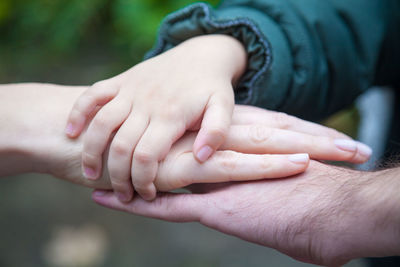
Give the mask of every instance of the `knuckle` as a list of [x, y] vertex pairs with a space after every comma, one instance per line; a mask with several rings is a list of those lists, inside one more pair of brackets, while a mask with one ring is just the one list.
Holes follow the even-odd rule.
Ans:
[[179, 120], [182, 118], [182, 114], [183, 114], [179, 104], [175, 103], [170, 103], [168, 106], [160, 111], [161, 115], [162, 118], [165, 119], [173, 121]]
[[[272, 170], [273, 167], [277, 167], [283, 170], [284, 168], [285, 170], [284, 162], [277, 160], [279, 161], [275, 161], [275, 165], [272, 159], [267, 156], [263, 156], [258, 163], [258, 165], [260, 169], [268, 172], [268, 171]], [[276, 163], [279, 162], [279, 165], [277, 164]]]
[[231, 151], [223, 151], [225, 152], [219, 154], [218, 161], [218, 166], [226, 175], [231, 176], [228, 174], [231, 174], [237, 170], [238, 168], [238, 160], [237, 155], [235, 152]]
[[119, 139], [114, 139], [114, 140], [111, 145], [110, 149], [110, 153], [112, 153], [114, 157], [115, 156], [120, 157], [124, 157], [131, 156], [132, 151], [131, 149], [131, 145], [126, 142], [126, 141]]
[[95, 165], [97, 162], [98, 158], [99, 157], [88, 152], [83, 152], [82, 155], [82, 163], [85, 165]]
[[275, 114], [274, 112], [273, 118], [279, 129], [289, 129], [293, 126], [294, 120], [293, 122], [293, 117], [282, 112], [276, 112]]
[[103, 129], [108, 126], [107, 120], [106, 120], [104, 116], [96, 116], [96, 118], [94, 119], [92, 123], [92, 127], [100, 129]]
[[97, 130], [101, 131], [109, 131], [111, 127], [111, 125], [110, 120], [108, 116], [101, 114], [103, 115], [97, 116], [95, 117], [92, 123], [93, 126], [91, 126]]
[[139, 163], [140, 164], [144, 164], [146, 165], [151, 163], [155, 161], [155, 157], [153, 153], [147, 151], [141, 150], [135, 150], [133, 157], [135, 161]]
[[249, 138], [253, 143], [258, 144], [264, 143], [268, 141], [273, 134], [274, 132], [274, 130], [263, 125], [251, 125], [251, 126], [249, 130]]

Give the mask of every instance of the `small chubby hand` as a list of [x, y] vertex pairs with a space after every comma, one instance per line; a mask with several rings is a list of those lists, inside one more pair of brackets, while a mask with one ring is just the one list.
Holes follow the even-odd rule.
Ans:
[[240, 42], [231, 37], [223, 35], [207, 35], [193, 38], [162, 54], [136, 65], [129, 70], [115, 77], [96, 83], [79, 97], [70, 114], [67, 125], [66, 132], [69, 137], [74, 138], [80, 135], [86, 125], [89, 124], [84, 140], [82, 159], [83, 172], [86, 177], [94, 180], [102, 175], [102, 156], [110, 141], [108, 168], [112, 186], [120, 200], [125, 202], [132, 199], [134, 190], [146, 200], [152, 200], [156, 195], [156, 188], [154, 184], [160, 161], [164, 160], [172, 145], [188, 130], [199, 130], [192, 150], [197, 162], [204, 163], [222, 145], [229, 131], [234, 103], [233, 85], [244, 71], [246, 64], [246, 53]]

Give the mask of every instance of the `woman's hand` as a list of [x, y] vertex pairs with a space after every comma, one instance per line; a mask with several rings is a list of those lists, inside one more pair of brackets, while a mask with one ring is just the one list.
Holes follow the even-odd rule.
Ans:
[[[232, 126], [225, 142], [217, 153], [204, 164], [199, 164], [191, 154], [195, 134], [188, 134], [176, 143], [161, 165], [155, 182], [159, 190], [169, 190], [182, 187], [192, 183], [217, 182], [236, 180], [248, 180], [286, 176], [305, 171], [309, 159], [303, 155], [288, 156], [282, 154], [308, 153], [312, 159], [335, 160], [361, 163], [368, 160], [371, 151], [365, 146], [334, 130], [280, 113], [247, 106], [235, 106]], [[0, 134], [0, 175], [8, 175], [21, 172], [33, 172], [48, 173], [81, 185], [103, 189], [112, 189], [106, 170], [100, 180], [94, 181], [85, 179], [81, 172], [82, 138], [71, 140], [63, 135], [63, 125], [74, 102], [86, 88], [80, 87], [37, 84], [0, 85], [1, 104], [0, 109], [3, 128]]]

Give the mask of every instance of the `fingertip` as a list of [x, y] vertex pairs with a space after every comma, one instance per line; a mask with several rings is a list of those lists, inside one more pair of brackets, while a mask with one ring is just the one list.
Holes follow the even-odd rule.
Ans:
[[128, 192], [122, 192], [118, 191], [118, 193], [116, 190], [115, 194], [119, 201], [123, 202], [121, 203], [126, 203], [131, 201], [133, 197], [133, 194]]
[[195, 155], [196, 159], [200, 162], [202, 163], [206, 161], [214, 152], [214, 151], [210, 146], [206, 145], [202, 147], [201, 147]]
[[86, 118], [84, 117], [82, 118], [80, 117], [73, 116], [69, 118], [65, 130], [66, 135], [71, 138], [75, 138], [79, 136], [81, 133], [84, 127], [86, 120]]
[[74, 124], [70, 122], [69, 124], [68, 122], [66, 129], [65, 127], [65, 132], [68, 137], [72, 138], [76, 137], [77, 133], [76, 135], [76, 128]]
[[83, 174], [86, 179], [91, 180], [97, 180], [99, 176], [99, 175], [95, 168], [84, 166], [83, 169]]
[[95, 202], [100, 204], [114, 194], [111, 193], [113, 192], [108, 190], [103, 190], [97, 189], [92, 192], [92, 198]]
[[221, 145], [225, 140], [228, 129], [207, 129], [203, 127], [200, 130], [193, 145], [193, 150], [196, 160], [202, 163], [209, 159]]
[[305, 153], [300, 153], [296, 154], [293, 154], [288, 156], [288, 160], [294, 163], [298, 164], [307, 165], [309, 162], [309, 154]]
[[156, 197], [157, 191], [154, 184], [153, 183], [148, 186], [148, 188], [144, 191], [138, 192], [142, 199], [144, 199], [146, 201], [153, 201]]
[[96, 204], [109, 208], [117, 208], [117, 204], [118, 200], [115, 199], [115, 194], [114, 196], [113, 191], [103, 190], [99, 190], [97, 189], [92, 192], [92, 199]]
[[365, 144], [358, 141], [356, 141], [357, 146], [357, 150], [360, 154], [368, 159], [370, 158], [373, 152], [372, 148]]

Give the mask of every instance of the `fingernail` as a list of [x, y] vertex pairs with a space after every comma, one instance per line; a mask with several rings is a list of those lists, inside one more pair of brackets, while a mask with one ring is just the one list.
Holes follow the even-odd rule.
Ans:
[[334, 144], [339, 148], [343, 150], [353, 152], [357, 150], [357, 144], [356, 142], [352, 140], [342, 139], [336, 139], [335, 141], [334, 139]]
[[121, 192], [115, 192], [116, 195], [118, 199], [122, 202], [128, 202], [129, 200], [127, 195]]
[[84, 174], [87, 179], [91, 179], [92, 180], [96, 179], [96, 171], [94, 169], [87, 167], [85, 167], [84, 170]]
[[72, 134], [73, 136], [74, 131], [74, 127], [72, 123], [69, 123], [66, 128], [65, 130], [66, 134], [71, 136]]
[[364, 156], [369, 157], [371, 156], [373, 151], [372, 148], [371, 148], [367, 145], [363, 143], [359, 142], [357, 142], [357, 148], [359, 153]]
[[206, 145], [201, 148], [197, 154], [197, 158], [202, 162], [206, 161], [209, 158], [213, 151], [211, 147]]
[[288, 158], [289, 160], [295, 163], [307, 163], [309, 160], [309, 155], [305, 153], [299, 153], [301, 154], [297, 154], [289, 155]]
[[99, 197], [106, 195], [108, 192], [103, 190], [97, 190], [93, 192], [93, 195]]

